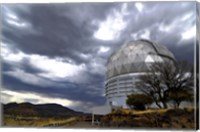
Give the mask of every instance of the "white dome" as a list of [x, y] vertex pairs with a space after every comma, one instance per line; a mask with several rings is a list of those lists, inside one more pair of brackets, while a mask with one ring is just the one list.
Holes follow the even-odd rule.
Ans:
[[139, 40], [137, 41], [132, 41], [125, 44], [118, 50], [117, 50], [112, 54], [108, 60], [107, 67], [107, 79], [118, 75], [130, 73], [145, 72], [148, 70], [148, 66], [154, 62], [158, 62], [159, 61], [161, 62], [167, 59], [174, 60], [174, 56], [173, 55], [165, 46], [154, 43], [147, 40]]

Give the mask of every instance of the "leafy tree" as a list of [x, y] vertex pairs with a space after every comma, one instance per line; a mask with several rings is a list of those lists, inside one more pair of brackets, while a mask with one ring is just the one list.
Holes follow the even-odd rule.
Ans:
[[160, 108], [168, 108], [168, 100], [173, 100], [177, 106], [179, 104], [183, 101], [184, 101], [188, 100], [185, 98], [180, 99], [182, 100], [177, 101], [177, 98], [174, 97], [173, 94], [168, 94], [172, 92], [172, 91], [179, 95], [179, 91], [181, 91], [180, 96], [184, 95], [183, 94], [182, 92], [186, 90], [187, 91], [191, 90], [192, 92], [194, 82], [193, 69], [191, 65], [186, 62], [177, 62], [177, 63], [173, 61], [165, 61], [160, 63], [158, 62], [153, 63], [149, 68], [148, 72], [144, 75], [140, 76], [137, 82], [136, 83], [138, 90], [147, 95], [152, 97], [152, 98], [156, 105]]
[[145, 110], [145, 105], [152, 104], [153, 102], [152, 98], [144, 94], [130, 94], [132, 95], [128, 95], [127, 98], [126, 102], [128, 106], [132, 109], [141, 110]]

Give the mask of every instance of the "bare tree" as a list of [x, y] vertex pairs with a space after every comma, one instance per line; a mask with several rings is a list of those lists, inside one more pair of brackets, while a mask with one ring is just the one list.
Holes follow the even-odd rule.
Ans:
[[[193, 67], [189, 64], [186, 62], [177, 62], [177, 63], [173, 61], [165, 61], [163, 62], [157, 62], [152, 64], [149, 68], [148, 72], [144, 75], [140, 76], [138, 82], [137, 80], [136, 85], [139, 90], [147, 95], [151, 96], [155, 103], [159, 108], [168, 108], [167, 104], [169, 100], [172, 100], [176, 102], [177, 101], [170, 98], [171, 93], [176, 93], [177, 95], [184, 92], [179, 92], [182, 91], [187, 91], [190, 90], [191, 92], [194, 84]], [[179, 105], [184, 99], [180, 100], [179, 99], [177, 103], [174, 103], [179, 106]]]

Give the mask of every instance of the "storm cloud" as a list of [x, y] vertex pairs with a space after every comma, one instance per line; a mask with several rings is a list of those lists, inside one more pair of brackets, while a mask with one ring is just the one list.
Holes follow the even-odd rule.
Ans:
[[[4, 103], [11, 101], [21, 102], [26, 101], [34, 103], [48, 103], [50, 100], [71, 108], [83, 111], [90, 111], [92, 106], [103, 105], [106, 101], [104, 95], [104, 88], [107, 58], [112, 54], [112, 52], [129, 40], [135, 40], [143, 38], [157, 42], [166, 46], [174, 55], [177, 60], [186, 60], [193, 64], [194, 60], [194, 52], [196, 36], [196, 2], [128, 2], [126, 3], [74, 3], [52, 4], [1, 4], [2, 17], [1, 22], [2, 29], [1, 34], [2, 79], [2, 95]], [[23, 96], [20, 94], [30, 94], [29, 97]]]

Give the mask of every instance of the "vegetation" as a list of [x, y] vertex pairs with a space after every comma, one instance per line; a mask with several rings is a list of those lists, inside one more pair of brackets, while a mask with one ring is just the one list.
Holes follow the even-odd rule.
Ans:
[[[61, 116], [56, 117], [52, 116], [46, 117], [47, 116], [40, 117], [39, 115], [35, 116], [29, 116], [32, 114], [25, 113], [27, 114], [17, 115], [17, 113], [11, 114], [12, 113], [7, 114], [3, 113], [3, 126], [12, 127], [53, 127], [66, 128], [64, 127], [71, 128], [104, 128], [113, 127], [111, 128], [117, 127], [128, 128], [132, 127], [143, 128], [176, 128], [174, 129], [181, 128], [195, 128], [194, 112], [194, 108], [190, 107], [186, 107], [188, 108], [178, 109], [150, 109], [139, 111], [141, 110], [119, 109], [115, 109], [110, 113], [106, 115], [95, 115], [95, 119], [99, 121], [100, 121], [100, 125], [91, 125], [92, 116], [88, 114], [88, 115], [77, 116], [67, 117], [59, 117]], [[13, 108], [11, 107], [15, 107], [12, 109], [18, 109], [19, 111], [19, 106], [16, 104], [11, 104], [13, 105], [9, 105], [9, 109], [5, 109], [8, 110]], [[58, 111], [62, 110], [59, 105], [58, 107]], [[53, 105], [54, 107], [57, 105]], [[25, 111], [28, 112], [28, 110]]]
[[191, 101], [193, 95], [192, 91], [193, 91], [194, 80], [193, 71], [193, 67], [189, 64], [185, 62], [181, 62], [165, 61], [166, 62], [159, 63], [155, 63], [150, 66], [148, 71], [147, 74], [140, 76], [138, 82], [137, 80], [136, 85], [139, 91], [140, 91], [146, 95], [152, 97], [152, 99], [159, 108], [168, 108], [168, 103], [173, 102], [175, 108], [179, 107], [179, 106], [181, 102], [190, 100]]
[[128, 95], [128, 97], [126, 101], [126, 102], [131, 109], [140, 110], [145, 110], [145, 105], [152, 104], [153, 102], [152, 98], [151, 97], [144, 94], [130, 94], [132, 95]]
[[57, 104], [42, 104], [36, 105], [29, 103], [18, 103], [20, 104], [14, 103], [8, 103], [10, 104], [3, 105], [3, 126], [7, 126], [14, 127], [18, 126], [25, 127], [66, 127], [71, 126], [77, 122], [77, 121], [83, 117], [86, 117], [90, 115], [91, 114], [87, 114], [80, 112], [74, 111], [70, 109]]
[[172, 102], [174, 106], [174, 108], [179, 108], [179, 107], [181, 103], [181, 102], [185, 101], [192, 102], [193, 100], [193, 93], [190, 91], [188, 91], [184, 89], [181, 89], [177, 90], [173, 90], [168, 92], [168, 100]]
[[159, 129], [162, 128], [167, 129], [165, 128], [172, 129], [184, 129], [182, 128], [190, 129], [194, 129], [195, 127], [194, 112], [194, 108], [186, 108], [182, 109], [150, 109], [142, 111], [128, 110], [121, 109], [115, 110], [111, 113], [102, 117], [101, 120], [101, 126], [106, 127], [117, 127], [128, 128], [132, 127], [137, 128], [155, 128]]
[[62, 118], [45, 117], [32, 117], [16, 116], [18, 117], [8, 115], [4, 115], [4, 120], [3, 125], [5, 126], [14, 127], [18, 126], [19, 128], [19, 126], [24, 127], [63, 127], [70, 126], [76, 122], [78, 118], [78, 117], [63, 118], [61, 119]]

